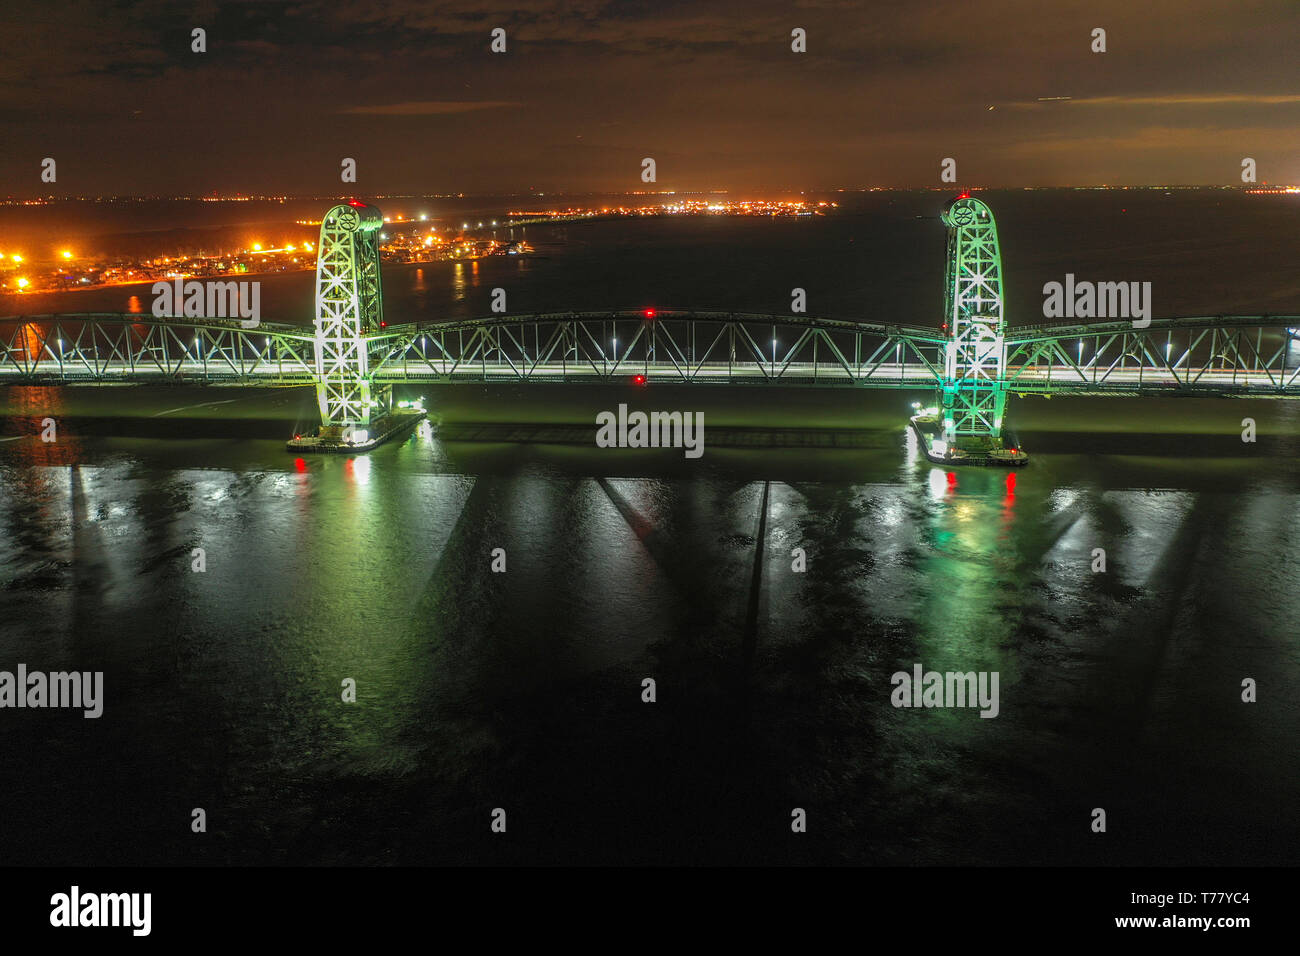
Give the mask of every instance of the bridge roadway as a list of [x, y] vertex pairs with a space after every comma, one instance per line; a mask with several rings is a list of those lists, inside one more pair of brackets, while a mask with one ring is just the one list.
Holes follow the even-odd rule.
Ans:
[[[722, 384], [924, 389], [935, 387], [942, 375], [944, 339], [937, 330], [819, 318], [741, 313], [659, 312], [560, 313], [489, 318], [436, 324], [390, 325], [366, 337], [372, 379], [380, 383], [626, 382]], [[1248, 394], [1300, 397], [1300, 346], [1286, 331], [1300, 325], [1300, 316], [1206, 316], [1158, 319], [1140, 331], [1127, 322], [1008, 328], [1006, 380], [1013, 393], [1127, 395], [1154, 393]], [[282, 386], [315, 382], [314, 336], [309, 329], [271, 322], [246, 330], [236, 322], [114, 314], [75, 314], [0, 318], [0, 383], [176, 382]]]

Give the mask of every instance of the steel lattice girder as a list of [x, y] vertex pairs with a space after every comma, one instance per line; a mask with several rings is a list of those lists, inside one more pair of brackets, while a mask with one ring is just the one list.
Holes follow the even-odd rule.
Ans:
[[[605, 382], [643, 374], [651, 381], [891, 388], [936, 388], [944, 385], [945, 340], [937, 331], [810, 317], [730, 313], [660, 311], [652, 319], [639, 312], [569, 313], [494, 317], [437, 325], [388, 327], [363, 339], [374, 389], [403, 382], [548, 381]], [[1300, 347], [1291, 348], [1286, 329], [1300, 326], [1298, 316], [1210, 316], [1153, 320], [1149, 328], [1134, 330], [1129, 322], [1006, 329], [1005, 387], [1019, 394], [1077, 393], [1130, 394], [1172, 391], [1300, 396]], [[268, 323], [247, 331], [237, 323], [125, 314], [67, 314], [0, 318], [0, 381], [204, 381], [243, 384], [317, 383], [316, 340], [312, 330]], [[988, 398], [978, 393], [996, 383], [973, 377], [954, 393], [971, 396], [952, 405], [973, 427], [986, 427]]]
[[942, 222], [949, 228], [945, 288], [945, 328], [948, 335], [940, 393], [947, 439], [950, 443], [958, 435], [1000, 435], [1006, 399], [1006, 357], [1002, 267], [995, 220], [987, 204], [964, 195], [949, 202], [942, 214]]
[[332, 426], [367, 425], [371, 421], [373, 406], [368, 336], [383, 327], [382, 288], [380, 269], [379, 234], [384, 221], [378, 208], [355, 201], [332, 208], [322, 220], [316, 273], [315, 362], [321, 423]]
[[1293, 394], [1300, 385], [1300, 352], [1295, 349], [1287, 330], [1300, 324], [1294, 316], [1205, 316], [1154, 320], [1149, 327], [1134, 329], [1131, 322], [1013, 329], [1008, 338], [1008, 384], [1013, 391], [1026, 393], [1089, 392], [1100, 394], [1129, 394], [1170, 390], [1227, 393]]
[[423, 379], [496, 381], [563, 380], [608, 380], [641, 374], [656, 381], [738, 381], [914, 387], [931, 385], [937, 380], [940, 337], [931, 331], [823, 319], [735, 313], [680, 312], [660, 313], [613, 312], [502, 316], [467, 322], [393, 328], [375, 338], [386, 341], [386, 347], [372, 352], [374, 379], [388, 381]]
[[234, 321], [162, 319], [129, 314], [73, 314], [20, 317], [0, 320], [0, 377], [31, 381], [199, 381], [272, 384], [314, 382], [313, 342], [306, 330], [266, 324], [248, 331]]

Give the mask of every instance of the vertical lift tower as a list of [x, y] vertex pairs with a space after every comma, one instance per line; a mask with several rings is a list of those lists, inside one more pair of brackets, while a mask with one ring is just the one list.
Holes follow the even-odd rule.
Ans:
[[296, 438], [288, 444], [291, 450], [345, 453], [366, 450], [393, 436], [423, 415], [423, 410], [393, 415], [392, 386], [375, 384], [371, 367], [371, 336], [384, 326], [379, 241], [384, 222], [380, 209], [356, 200], [330, 208], [321, 223], [316, 276], [314, 361], [317, 396], [321, 425], [317, 436]]
[[945, 205], [941, 218], [948, 231], [944, 317], [944, 366], [936, 408], [911, 420], [929, 460], [944, 463], [1019, 465], [1028, 462], [1028, 456], [1003, 432], [1007, 396], [1005, 326], [1002, 266], [996, 225], [992, 212], [984, 202], [963, 193]]

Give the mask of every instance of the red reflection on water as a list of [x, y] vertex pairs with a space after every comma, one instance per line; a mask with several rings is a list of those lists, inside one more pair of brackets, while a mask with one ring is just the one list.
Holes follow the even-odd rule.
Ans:
[[62, 388], [41, 386], [14, 386], [6, 391], [7, 414], [0, 421], [0, 459], [9, 464], [44, 467], [74, 465], [81, 459], [82, 445], [75, 423], [65, 402], [66, 396]]
[[1006, 491], [1003, 502], [1003, 526], [1005, 531], [1009, 526], [1014, 514], [1015, 492], [1017, 481], [1017, 475], [1013, 470], [1006, 475], [1005, 485]]
[[139, 314], [143, 312], [142, 304], [138, 296], [132, 295], [128, 300], [127, 304], [129, 313]]
[[308, 471], [307, 462], [302, 458], [300, 457], [295, 459], [295, 467], [297, 472], [301, 473], [305, 473]]

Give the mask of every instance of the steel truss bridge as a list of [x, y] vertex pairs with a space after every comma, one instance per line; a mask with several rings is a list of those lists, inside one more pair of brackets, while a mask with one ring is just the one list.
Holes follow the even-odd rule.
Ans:
[[[367, 337], [372, 382], [384, 385], [413, 383], [618, 382], [737, 384], [916, 389], [941, 387], [946, 339], [936, 330], [829, 319], [740, 313], [626, 311], [505, 316], [428, 325], [393, 325]], [[1300, 315], [1167, 317], [1138, 330], [1128, 323], [1007, 328], [1004, 379], [1011, 393], [1136, 395], [1149, 393], [1248, 394], [1300, 397], [1300, 342], [1293, 346], [1286, 329], [1300, 326]], [[316, 343], [312, 330], [270, 322], [249, 330], [236, 323], [122, 314], [87, 313], [0, 318], [0, 382], [36, 384], [140, 382], [170, 382], [281, 385], [317, 384]]]
[[1088, 324], [1012, 326], [1005, 321], [1000, 250], [993, 214], [985, 203], [964, 193], [946, 204], [941, 218], [948, 230], [943, 323], [937, 328], [790, 315], [654, 310], [493, 316], [445, 323], [391, 324], [384, 320], [378, 239], [383, 220], [378, 209], [356, 200], [332, 208], [321, 221], [314, 326], [268, 323], [247, 329], [238, 321], [129, 314], [58, 314], [0, 318], [0, 383], [173, 382], [316, 386], [323, 436], [336, 440], [354, 426], [364, 428], [391, 408], [393, 386], [418, 383], [605, 382], [935, 389], [944, 440], [1000, 443], [1008, 394], [1144, 395], [1150, 393], [1300, 397], [1300, 348], [1293, 348], [1289, 329], [1300, 326], [1298, 315], [1225, 315], [1155, 319], [1141, 329], [1128, 320]]

